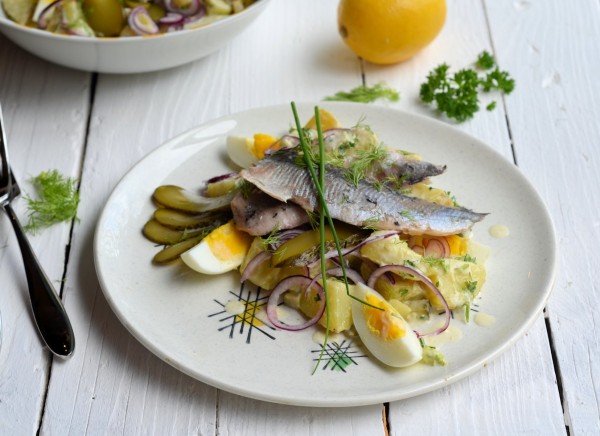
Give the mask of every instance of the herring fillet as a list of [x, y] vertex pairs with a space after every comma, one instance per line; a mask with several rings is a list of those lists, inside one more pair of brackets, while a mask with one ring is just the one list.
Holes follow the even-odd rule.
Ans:
[[416, 184], [430, 177], [439, 175], [445, 172], [446, 166], [436, 165], [426, 161], [409, 159], [406, 158], [399, 153], [394, 151], [389, 151], [387, 156], [381, 163], [373, 162], [376, 164], [370, 166], [365, 173], [366, 180], [375, 180], [389, 183], [390, 179], [400, 181], [401, 186]]
[[[325, 177], [325, 200], [332, 218], [360, 227], [370, 227], [382, 230], [395, 230], [414, 235], [422, 234], [439, 235], [447, 235], [461, 233], [486, 216], [461, 207], [448, 207], [403, 195], [384, 186], [380, 191], [371, 183], [363, 179], [356, 186], [345, 178], [344, 170], [333, 167], [327, 167]], [[243, 178], [270, 196], [284, 202], [290, 201], [309, 211], [317, 211], [319, 203], [317, 193], [307, 169], [296, 164], [297, 153], [292, 152], [273, 154], [239, 173]]]
[[235, 196], [231, 203], [231, 208], [236, 227], [240, 230], [244, 231], [254, 236], [266, 235], [275, 230], [284, 230], [300, 226], [309, 222], [307, 213], [299, 206], [293, 203], [284, 203], [266, 194], [259, 190], [254, 190], [247, 198], [240, 192]]

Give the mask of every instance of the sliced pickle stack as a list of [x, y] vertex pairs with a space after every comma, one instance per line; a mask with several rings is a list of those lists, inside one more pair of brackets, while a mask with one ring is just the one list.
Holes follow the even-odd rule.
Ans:
[[163, 185], [156, 188], [152, 197], [157, 207], [152, 217], [143, 227], [143, 233], [146, 238], [155, 243], [164, 246], [153, 258], [153, 262], [159, 264], [165, 264], [178, 259], [180, 255], [196, 245], [213, 230], [229, 221], [232, 216], [230, 206], [231, 201], [239, 189], [240, 180], [237, 174], [209, 184], [204, 188], [205, 195], [196, 194], [178, 186], [170, 185]]

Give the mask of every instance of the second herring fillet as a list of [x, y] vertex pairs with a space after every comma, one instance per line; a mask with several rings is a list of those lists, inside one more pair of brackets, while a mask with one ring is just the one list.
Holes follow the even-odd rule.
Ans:
[[[397, 191], [384, 187], [379, 190], [370, 182], [362, 180], [356, 186], [346, 179], [343, 168], [327, 167], [325, 177], [325, 200], [332, 218], [360, 227], [369, 227], [382, 230], [396, 230], [409, 234], [447, 235], [460, 233], [468, 229], [475, 223], [483, 219], [486, 214], [478, 213], [464, 208], [443, 206], [416, 198], [403, 195]], [[307, 168], [297, 165], [297, 152], [282, 152], [271, 155], [239, 173], [243, 178], [270, 196], [284, 202], [290, 201], [309, 211], [315, 212], [319, 205], [317, 193]]]

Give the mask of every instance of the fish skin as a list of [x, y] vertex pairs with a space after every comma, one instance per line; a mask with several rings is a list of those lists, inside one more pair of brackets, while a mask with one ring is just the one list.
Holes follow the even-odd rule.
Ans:
[[[349, 168], [362, 152], [369, 150], [373, 151], [379, 148], [384, 151], [385, 157], [371, 162], [365, 171], [365, 178], [374, 181], [382, 182], [394, 187], [410, 185], [420, 182], [428, 178], [442, 174], [446, 169], [446, 165], [436, 165], [419, 159], [406, 157], [406, 154], [396, 149], [384, 146], [379, 140], [374, 132], [363, 126], [356, 126], [349, 129], [334, 129], [335, 131], [326, 135], [324, 139], [325, 154], [342, 156], [342, 167]], [[318, 141], [314, 140], [312, 144], [313, 152], [318, 153], [319, 149]], [[349, 143], [357, 144], [355, 146], [343, 147]]]
[[240, 192], [234, 198], [231, 203], [231, 208], [235, 224], [238, 229], [246, 232], [254, 236], [260, 236], [268, 234], [275, 230], [284, 230], [294, 228], [304, 224], [308, 222], [308, 216], [305, 210], [293, 203], [284, 203], [270, 196], [259, 190], [254, 190], [247, 198]]
[[[332, 218], [360, 227], [369, 227], [381, 230], [394, 230], [413, 235], [425, 234], [434, 235], [447, 235], [460, 233], [470, 228], [475, 223], [482, 220], [486, 215], [459, 207], [451, 208], [404, 195], [385, 186], [380, 191], [368, 180], [360, 180], [357, 186], [347, 180], [342, 169], [327, 166], [325, 177], [325, 200]], [[316, 211], [319, 205], [317, 193], [307, 169], [296, 164], [297, 152], [287, 151], [273, 154], [239, 173], [243, 178], [270, 196], [284, 202], [290, 201], [309, 211]]]
[[365, 178], [370, 180], [387, 181], [393, 185], [397, 180], [399, 186], [404, 186], [418, 183], [430, 177], [439, 175], [445, 172], [446, 166], [438, 165], [425, 161], [412, 159], [408, 159], [399, 153], [394, 151], [389, 151], [386, 159], [381, 162], [376, 162], [368, 168], [365, 174]]

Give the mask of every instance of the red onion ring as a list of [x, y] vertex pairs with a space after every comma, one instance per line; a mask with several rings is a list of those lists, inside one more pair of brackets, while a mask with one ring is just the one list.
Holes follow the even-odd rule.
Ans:
[[266, 251], [262, 251], [259, 253], [247, 263], [241, 276], [240, 282], [244, 282], [251, 276], [258, 266], [268, 259], [272, 258], [272, 254]]
[[305, 230], [295, 229], [288, 229], [290, 230], [285, 230], [278, 233], [276, 237], [277, 242], [269, 245], [269, 248], [274, 251], [278, 249], [282, 245], [286, 242], [305, 232]]
[[449, 252], [444, 245], [439, 239], [432, 239], [427, 242], [426, 247], [424, 251], [424, 256], [428, 257], [439, 258], [443, 258], [447, 257], [447, 253]]
[[189, 17], [193, 16], [197, 14], [202, 13], [202, 17], [205, 13], [204, 5], [198, 0], [191, 0], [187, 7], [181, 7], [175, 4], [175, 0], [164, 0], [164, 6], [167, 11], [177, 13]]
[[[360, 242], [356, 245], [340, 250], [343, 257], [357, 250], [367, 244], [370, 243], [393, 236], [397, 235], [401, 232], [395, 231], [391, 231], [376, 235], [372, 235]], [[333, 249], [325, 254], [325, 259], [335, 258], [339, 256], [337, 249]], [[308, 265], [311, 269], [320, 263], [320, 259]]]
[[415, 331], [417, 337], [434, 336], [440, 334], [446, 330], [450, 324], [451, 312], [449, 307], [445, 299], [437, 287], [432, 283], [430, 279], [415, 269], [402, 265], [386, 265], [378, 268], [372, 273], [367, 283], [367, 286], [373, 289], [376, 282], [381, 275], [393, 271], [398, 271], [405, 273], [414, 277], [425, 284], [441, 301], [445, 312], [445, 321], [443, 326], [432, 332], [423, 334]]
[[206, 15], [206, 10], [205, 8], [201, 3], [200, 7], [201, 6], [199, 10], [196, 14], [189, 16], [185, 17], [184, 22], [185, 24], [192, 23], [198, 21]]
[[56, 0], [45, 7], [41, 12], [37, 20], [38, 28], [42, 29], [46, 29], [48, 24], [48, 20], [60, 2], [61, 4], [63, 0]]
[[[207, 184], [215, 183], [221, 181], [232, 178], [233, 177], [239, 177], [238, 173], [227, 173], [217, 176], [213, 177], [207, 180], [206, 183]], [[178, 15], [181, 19], [183, 22], [183, 16], [180, 15], [175, 13], [169, 13], [158, 21], [162, 24], [167, 24], [160, 21], [170, 16], [174, 16]]]
[[446, 238], [442, 237], [424, 237], [427, 239], [422, 239], [422, 245], [416, 243], [416, 237], [412, 236], [408, 241], [408, 246], [417, 253], [427, 257], [440, 258], [448, 258], [451, 253], [451, 248]]
[[138, 6], [132, 9], [128, 17], [128, 23], [132, 30], [139, 35], [146, 35], [157, 34], [159, 31], [157, 24], [153, 21], [145, 7], [141, 6]]
[[[346, 267], [346, 276], [350, 279], [356, 284], [360, 283], [365, 284], [365, 282], [361, 275], [355, 270]], [[337, 267], [326, 270], [326, 276], [343, 277], [344, 273], [341, 267]], [[322, 277], [322, 273], [318, 273], [312, 280], [311, 284], [315, 282]]]
[[[265, 157], [279, 151], [289, 150], [298, 146], [300, 141], [298, 137], [290, 135], [284, 135], [268, 147], [265, 151]], [[289, 145], [283, 146], [284, 147], [275, 148], [275, 145], [279, 143], [283, 143], [283, 141], [289, 142]]]
[[[184, 17], [182, 14], [174, 12], [169, 12], [158, 20], [158, 24], [169, 26], [173, 26], [180, 25], [184, 23]], [[214, 177], [206, 183], [211, 183], [231, 177], [232, 174], [226, 174], [226, 175]]]
[[348, 132], [352, 130], [353, 129], [347, 128], [333, 128], [331, 129], [330, 129], [323, 131], [323, 139], [326, 139], [338, 133], [344, 132]]
[[[309, 277], [296, 275], [298, 276], [291, 276], [281, 281], [273, 290], [268, 300], [266, 310], [267, 316], [269, 320], [274, 326], [284, 330], [293, 331], [297, 331], [305, 329], [317, 323], [325, 311], [326, 302], [324, 292], [322, 286], [314, 281]], [[289, 290], [292, 286], [302, 286], [307, 285], [306, 292], [312, 287], [315, 287], [322, 303], [315, 316], [302, 324], [294, 325], [288, 325], [283, 323], [278, 319], [277, 308], [280, 296]]]

